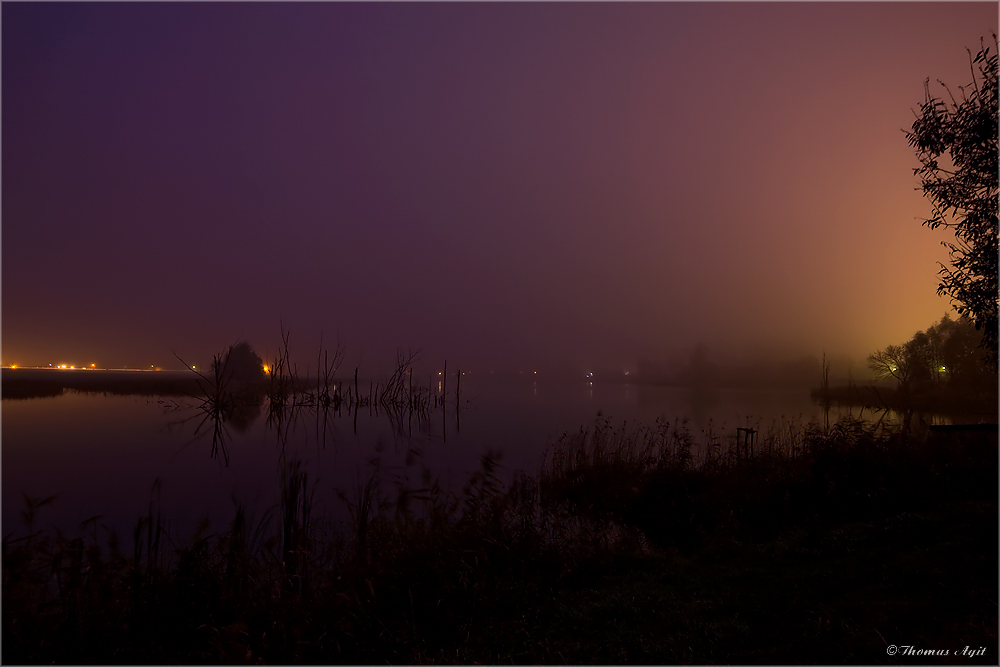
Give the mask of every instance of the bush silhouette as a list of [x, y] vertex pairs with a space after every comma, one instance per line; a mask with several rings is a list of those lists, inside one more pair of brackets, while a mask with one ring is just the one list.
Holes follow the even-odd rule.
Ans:
[[262, 360], [248, 343], [244, 341], [231, 346], [221, 362], [221, 375], [228, 388], [232, 391], [248, 390], [260, 387], [264, 379], [263, 364]]

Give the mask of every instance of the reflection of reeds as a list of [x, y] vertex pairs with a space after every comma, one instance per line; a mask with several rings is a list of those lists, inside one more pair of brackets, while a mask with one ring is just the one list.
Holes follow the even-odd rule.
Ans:
[[333, 430], [331, 420], [345, 408], [353, 416], [356, 433], [358, 412], [366, 407], [372, 416], [383, 416], [388, 419], [395, 435], [412, 435], [414, 423], [420, 431], [428, 431], [430, 411], [440, 405], [443, 416], [445, 406], [443, 396], [439, 403], [431, 387], [417, 386], [413, 381], [413, 364], [419, 353], [398, 353], [395, 367], [387, 380], [371, 383], [367, 395], [359, 389], [358, 368], [354, 369], [353, 388], [337, 377], [345, 352], [339, 338], [332, 352], [324, 348], [321, 337], [315, 378], [300, 379], [289, 352], [290, 333], [281, 327], [282, 344], [277, 356], [265, 365], [266, 377], [258, 393], [256, 383], [234, 382], [228, 365], [235, 346], [214, 357], [211, 374], [207, 375], [195, 370], [178, 357], [193, 372], [200, 391], [202, 420], [195, 430], [196, 437], [207, 425], [212, 431], [211, 457], [221, 457], [229, 464], [229, 425], [241, 431], [256, 417], [262, 400], [267, 400], [266, 426], [277, 435], [277, 441], [282, 452], [295, 425], [304, 411], [314, 416], [317, 439], [324, 446]]
[[202, 414], [202, 420], [195, 429], [196, 437], [207, 424], [212, 428], [212, 444], [211, 455], [214, 459], [221, 454], [227, 466], [229, 462], [229, 452], [226, 444], [229, 437], [227, 423], [231, 423], [239, 430], [244, 430], [259, 412], [261, 397], [258, 384], [234, 377], [234, 373], [230, 371], [229, 364], [235, 345], [230, 345], [225, 353], [215, 355], [211, 364], [212, 374], [207, 376], [186, 363], [180, 356], [175, 355], [195, 376], [200, 391], [201, 401], [198, 407]]

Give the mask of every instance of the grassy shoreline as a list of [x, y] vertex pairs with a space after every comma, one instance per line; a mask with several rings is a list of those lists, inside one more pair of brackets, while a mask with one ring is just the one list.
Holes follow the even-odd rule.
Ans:
[[268, 516], [249, 518], [240, 508], [224, 531], [182, 537], [167, 534], [153, 504], [131, 534], [102, 547], [98, 525], [84, 525], [77, 537], [36, 530], [41, 503], [26, 507], [26, 536], [3, 540], [3, 662], [8, 663], [546, 663], [950, 663], [956, 659], [889, 657], [886, 643], [936, 649], [986, 646], [985, 655], [960, 661], [983, 665], [997, 661], [997, 433], [903, 434], [843, 421], [828, 432], [811, 429], [761, 442], [753, 454], [721, 445], [699, 462], [691, 458], [692, 436], [675, 424], [627, 432], [599, 423], [557, 443], [541, 473], [500, 484], [496, 457], [488, 456], [462, 492], [448, 494], [427, 475], [422, 485], [384, 496], [375, 476], [342, 497], [353, 518], [339, 526], [312, 514], [307, 472], [290, 465], [283, 478], [282, 501]]

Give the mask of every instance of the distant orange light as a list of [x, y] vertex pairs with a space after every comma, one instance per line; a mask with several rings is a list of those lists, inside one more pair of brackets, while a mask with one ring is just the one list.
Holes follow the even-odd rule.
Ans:
[[265, 374], [269, 374], [270, 373], [270, 369], [268, 365], [264, 364], [266, 365], [263, 365], [263, 371]]

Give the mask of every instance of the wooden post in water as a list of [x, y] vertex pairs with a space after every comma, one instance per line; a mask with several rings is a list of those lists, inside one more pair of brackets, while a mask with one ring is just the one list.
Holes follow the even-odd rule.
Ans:
[[445, 359], [444, 366], [442, 385], [442, 426], [443, 430], [442, 433], [443, 441], [446, 442], [447, 425], [446, 422], [446, 391], [447, 369], [447, 362]]
[[829, 375], [830, 365], [826, 358], [824, 350], [822, 362], [822, 403], [824, 411], [824, 432], [828, 433], [830, 428], [829, 415], [831, 404], [829, 393]]
[[412, 371], [412, 367], [408, 369], [409, 378], [407, 395], [408, 415], [408, 425], [409, 435], [412, 436], [412, 418], [414, 407], [413, 388]]
[[461, 381], [462, 373], [460, 367], [457, 374], [456, 401], [456, 431], [460, 430], [460, 393]]
[[756, 433], [755, 429], [741, 427], [737, 427], [737, 448], [738, 452], [742, 452], [744, 456], [748, 458], [753, 455], [754, 449], [754, 442]]

